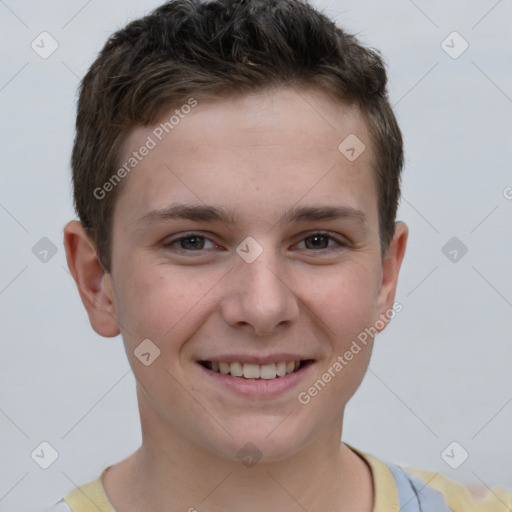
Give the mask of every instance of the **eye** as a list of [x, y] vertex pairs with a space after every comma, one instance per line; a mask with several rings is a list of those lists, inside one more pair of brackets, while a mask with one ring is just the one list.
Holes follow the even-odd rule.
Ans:
[[[325, 250], [337, 250], [342, 248], [346, 245], [336, 238], [324, 233], [319, 232], [310, 235], [304, 238], [298, 245], [300, 245], [304, 240], [306, 249]], [[330, 247], [328, 247], [329, 241], [333, 241], [335, 245]]]
[[[201, 252], [207, 249], [214, 249], [218, 247], [214, 242], [202, 235], [197, 233], [189, 233], [189, 234], [167, 241], [163, 244], [163, 248], [176, 250], [180, 252]], [[326, 233], [318, 232], [305, 237], [297, 244], [297, 248], [318, 251], [335, 251], [346, 247], [346, 244], [334, 237]], [[304, 243], [303, 247], [299, 246]]]
[[203, 236], [198, 234], [193, 233], [186, 236], [165, 242], [163, 246], [166, 248], [176, 248], [179, 250], [192, 252], [197, 251], [195, 252], [205, 249], [205, 242], [209, 242], [213, 247], [217, 246], [210, 240]]

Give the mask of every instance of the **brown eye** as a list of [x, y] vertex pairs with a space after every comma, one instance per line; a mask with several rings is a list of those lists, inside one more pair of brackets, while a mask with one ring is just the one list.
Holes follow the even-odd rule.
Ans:
[[306, 247], [310, 249], [326, 249], [328, 246], [329, 241], [329, 237], [323, 236], [325, 235], [315, 235], [305, 238], [306, 242]]
[[180, 245], [180, 248], [187, 250], [196, 250], [204, 248], [204, 237], [192, 236], [193, 237], [182, 238], [177, 241]]
[[[321, 251], [325, 251], [336, 250], [344, 247], [345, 246], [342, 242], [335, 238], [329, 235], [322, 233], [315, 233], [304, 238], [303, 237], [304, 244], [306, 249], [309, 249]], [[330, 241], [334, 242], [334, 245], [329, 245]], [[302, 243], [302, 241], [298, 244]]]
[[[177, 238], [167, 241], [162, 246], [167, 249], [174, 249], [179, 251], [188, 252], [198, 252], [207, 249], [217, 247], [212, 241], [205, 237], [201, 235], [197, 234], [190, 234], [188, 235]], [[207, 243], [211, 244], [211, 247], [204, 247]]]

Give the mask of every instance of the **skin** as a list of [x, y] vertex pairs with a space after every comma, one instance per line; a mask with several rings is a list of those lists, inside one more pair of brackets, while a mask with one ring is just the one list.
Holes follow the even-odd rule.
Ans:
[[[93, 244], [78, 221], [72, 221], [65, 227], [65, 244], [68, 263], [95, 331], [106, 338], [121, 333], [136, 380], [143, 438], [139, 451], [107, 470], [103, 483], [110, 501], [119, 512], [146, 510], [257, 511], [273, 509], [285, 511], [371, 511], [374, 501], [371, 473], [365, 462], [341, 441], [344, 408], [364, 378], [371, 354], [371, 340], [306, 406], [298, 402], [297, 394], [308, 389], [350, 346], [360, 333], [392, 309], [399, 271], [405, 250], [409, 228], [399, 221], [385, 257], [381, 259], [376, 186], [373, 171], [375, 156], [362, 113], [316, 90], [282, 88], [234, 98], [201, 102], [156, 146], [124, 181], [114, 211], [111, 273], [103, 272]], [[253, 354], [291, 352], [315, 359], [305, 380], [274, 398], [244, 397], [208, 380], [196, 361], [231, 352]], [[236, 223], [181, 219], [139, 220], [149, 213], [176, 204], [215, 205], [234, 211]], [[287, 210], [305, 206], [345, 206], [364, 213], [364, 222], [357, 217], [278, 223]], [[349, 134], [356, 134], [367, 149], [352, 163], [337, 148]], [[247, 263], [235, 250], [248, 235], [254, 238], [264, 251], [253, 263]], [[133, 354], [143, 339], [149, 339], [160, 349], [160, 356], [146, 367]], [[125, 143], [125, 158], [144, 143], [154, 127], [135, 128]], [[250, 441], [263, 456], [254, 466], [246, 467], [237, 457], [237, 452]], [[191, 233], [204, 238], [175, 242]], [[313, 238], [319, 232], [332, 238]]]

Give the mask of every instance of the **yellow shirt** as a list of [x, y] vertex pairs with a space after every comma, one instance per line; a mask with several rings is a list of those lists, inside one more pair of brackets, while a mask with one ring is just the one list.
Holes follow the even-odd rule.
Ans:
[[[431, 496], [440, 493], [439, 499], [444, 498], [449, 508], [444, 510], [455, 512], [512, 512], [512, 492], [500, 487], [489, 489], [485, 488], [475, 491], [437, 472], [422, 470], [411, 467], [402, 468], [407, 475], [418, 478], [421, 483], [414, 487], [421, 497], [429, 489]], [[404, 512], [410, 510], [425, 510], [418, 508], [414, 508], [413, 499], [404, 497], [390, 468], [387, 464], [373, 456], [350, 447], [357, 453], [366, 460], [371, 469], [374, 488], [375, 503], [374, 512]], [[59, 503], [60, 507], [53, 509], [57, 512], [116, 512], [108, 498], [102, 484], [102, 476], [109, 469], [106, 468], [99, 479], [75, 489]], [[436, 506], [431, 506], [424, 512], [443, 512]]]

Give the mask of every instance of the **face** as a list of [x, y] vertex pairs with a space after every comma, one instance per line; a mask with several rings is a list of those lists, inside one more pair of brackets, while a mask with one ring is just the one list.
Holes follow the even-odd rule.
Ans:
[[[239, 450], [250, 441], [264, 454], [277, 459], [296, 452], [321, 436], [340, 432], [344, 407], [361, 382], [370, 358], [371, 337], [349, 361], [344, 356], [364, 329], [371, 327], [392, 307], [397, 274], [397, 259], [381, 260], [376, 185], [372, 169], [375, 157], [367, 128], [359, 111], [312, 90], [279, 89], [228, 100], [200, 102], [167, 134], [156, 126], [135, 129], [127, 139], [122, 160], [127, 160], [152, 137], [156, 144], [125, 179], [113, 213], [112, 272], [108, 277], [114, 311], [137, 382], [143, 428], [170, 434], [234, 461]], [[352, 133], [366, 148], [354, 161], [337, 148]]]

